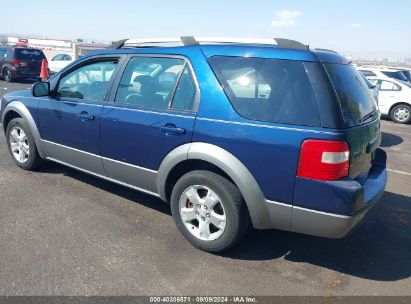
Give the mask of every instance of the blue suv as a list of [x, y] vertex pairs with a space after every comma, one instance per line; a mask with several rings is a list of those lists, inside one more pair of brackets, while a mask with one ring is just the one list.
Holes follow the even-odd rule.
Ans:
[[26, 170], [35, 170], [47, 159], [151, 195], [170, 203], [172, 214], [178, 228], [189, 242], [202, 250], [216, 252], [228, 249], [239, 241], [251, 224], [256, 229], [278, 229], [331, 238], [342, 238], [361, 221], [367, 212], [381, 197], [387, 181], [386, 154], [380, 148], [380, 112], [363, 78], [345, 58], [332, 51], [312, 49], [298, 42], [284, 39], [266, 40], [215, 39], [201, 40], [190, 36], [177, 39], [119, 41], [109, 50], [96, 51], [74, 62], [45, 82], [33, 84], [33, 89], [6, 94], [1, 100], [0, 115], [10, 153], [17, 165]]

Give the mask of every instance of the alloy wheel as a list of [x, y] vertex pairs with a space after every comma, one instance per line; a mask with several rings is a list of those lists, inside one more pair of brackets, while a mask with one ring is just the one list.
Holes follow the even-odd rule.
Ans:
[[13, 155], [18, 162], [23, 163], [27, 162], [29, 158], [30, 152], [29, 143], [26, 135], [24, 131], [19, 127], [14, 127], [10, 132], [9, 141], [10, 145], [10, 149]]
[[410, 116], [410, 112], [407, 108], [403, 107], [400, 107], [396, 109], [394, 113], [394, 117], [399, 121], [402, 122], [407, 120]]
[[200, 185], [194, 185], [186, 189], [182, 194], [179, 201], [179, 208], [180, 218], [189, 232], [197, 238], [206, 241], [213, 241], [220, 237], [223, 233], [226, 227], [227, 221], [226, 214], [224, 207], [220, 198], [213, 190], [208, 187]]

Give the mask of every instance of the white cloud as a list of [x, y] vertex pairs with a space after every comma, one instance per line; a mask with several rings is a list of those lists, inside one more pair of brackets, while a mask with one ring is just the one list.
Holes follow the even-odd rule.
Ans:
[[303, 15], [303, 13], [299, 11], [283, 10], [281, 11], [276, 11], [275, 13], [276, 17], [277, 18], [272, 21], [272, 27], [289, 27], [297, 25], [297, 18]]
[[364, 25], [363, 24], [359, 23], [353, 23], [352, 25], [351, 23], [351, 28], [360, 28]]

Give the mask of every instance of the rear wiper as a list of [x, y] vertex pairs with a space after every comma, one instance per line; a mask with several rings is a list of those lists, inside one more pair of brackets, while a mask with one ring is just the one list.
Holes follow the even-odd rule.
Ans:
[[359, 121], [359, 123], [361, 123], [372, 117], [376, 114], [376, 112], [378, 111], [374, 110], [373, 111], [363, 116]]

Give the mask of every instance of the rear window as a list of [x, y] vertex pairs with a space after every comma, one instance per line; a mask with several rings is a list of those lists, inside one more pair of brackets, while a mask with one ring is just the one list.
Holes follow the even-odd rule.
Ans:
[[383, 74], [391, 78], [398, 79], [398, 80], [407, 81], [407, 77], [405, 77], [405, 76], [402, 72], [398, 71], [382, 71]]
[[320, 126], [320, 121], [315, 96], [309, 79], [306, 70], [305, 62], [297, 61], [257, 58], [213, 56], [209, 60], [209, 62], [235, 110], [243, 117], [254, 120], [272, 122], [303, 125], [310, 126]]
[[44, 54], [41, 50], [33, 49], [28, 49], [16, 48], [15, 51], [15, 58], [21, 60], [29, 59], [32, 60], [41, 60], [45, 58]]
[[332, 64], [324, 64], [338, 96], [341, 106], [344, 118], [345, 126], [348, 127], [352, 127], [368, 121], [363, 118], [376, 110], [377, 106], [372, 96], [367, 84], [357, 70], [352, 65]]
[[363, 75], [367, 77], [376, 76], [376, 74], [369, 70], [359, 70]]

